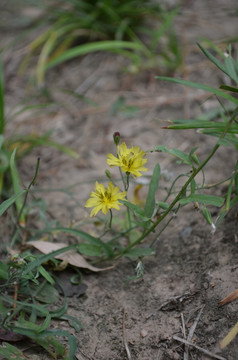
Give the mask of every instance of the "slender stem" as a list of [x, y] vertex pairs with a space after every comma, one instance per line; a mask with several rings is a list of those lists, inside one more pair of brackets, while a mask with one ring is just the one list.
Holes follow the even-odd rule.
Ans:
[[22, 214], [25, 206], [26, 204], [27, 199], [31, 186], [34, 185], [38, 174], [40, 161], [40, 157], [39, 159], [38, 157], [37, 162], [34, 175], [31, 181], [26, 190], [26, 192], [24, 198], [23, 203], [18, 216], [18, 220], [17, 223], [21, 217]]
[[112, 221], [112, 211], [113, 210], [109, 209], [110, 216], [109, 221], [109, 226], [108, 224], [109, 229], [111, 229]]

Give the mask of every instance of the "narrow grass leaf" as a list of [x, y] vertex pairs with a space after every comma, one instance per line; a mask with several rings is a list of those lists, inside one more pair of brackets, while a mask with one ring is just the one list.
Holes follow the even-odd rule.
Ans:
[[220, 345], [219, 343], [221, 349], [223, 349], [235, 338], [238, 333], [238, 321], [234, 326], [229, 332], [226, 336], [220, 343]]
[[226, 85], [222, 85], [221, 84], [220, 89], [236, 93], [238, 93], [238, 88], [237, 88], [230, 86]]
[[0, 134], [4, 134], [5, 122], [4, 105], [4, 85], [3, 70], [1, 56], [1, 52], [0, 55]]
[[68, 321], [69, 325], [75, 329], [75, 331], [79, 332], [83, 327], [83, 326], [80, 321], [76, 318], [67, 314], [66, 314], [62, 316], [61, 315], [60, 319]]
[[140, 257], [153, 255], [155, 253], [154, 249], [150, 248], [133, 248], [135, 249], [131, 249], [124, 253], [124, 256], [131, 258], [140, 258]]
[[54, 279], [52, 277], [49, 273], [49, 272], [46, 271], [44, 267], [40, 265], [38, 268], [38, 270], [43, 277], [52, 285], [56, 284], [55, 283]]
[[77, 248], [80, 253], [87, 256], [96, 256], [101, 257], [103, 254], [104, 253], [101, 246], [97, 245], [81, 243], [80, 245], [79, 243]]
[[91, 244], [97, 245], [101, 246], [107, 256], [109, 257], [113, 255], [113, 251], [111, 247], [107, 244], [102, 241], [98, 238], [96, 238], [89, 234], [81, 230], [76, 229], [72, 228], [56, 227], [58, 228], [46, 229], [45, 228], [44, 232], [54, 232], [54, 231], [58, 232], [62, 232], [69, 233], [73, 235], [81, 238]]
[[118, 51], [121, 49], [141, 50], [140, 51], [144, 50], [144, 46], [141, 44], [135, 42], [121, 41], [102, 41], [98, 42], [95, 42], [78, 46], [73, 48], [66, 51], [61, 55], [51, 61], [46, 65], [46, 69], [44, 70], [47, 70], [63, 62], [67, 61], [76, 57], [84, 55], [92, 52], [99, 51], [112, 51], [110, 52]]
[[160, 175], [160, 168], [159, 164], [156, 164], [154, 169], [153, 173], [149, 186], [148, 194], [146, 200], [144, 211], [146, 217], [151, 218], [154, 212], [155, 206], [155, 198], [156, 192], [158, 188]]
[[230, 182], [226, 196], [225, 207], [226, 212], [228, 212], [230, 209], [230, 204], [232, 192], [233, 183], [234, 179], [234, 176], [233, 176], [230, 181]]
[[214, 88], [207, 85], [202, 84], [194, 82], [188, 81], [182, 79], [178, 79], [162, 76], [156, 76], [157, 79], [166, 81], [187, 86], [194, 88], [203, 90], [211, 93], [219, 97], [221, 97], [232, 102], [237, 105], [238, 105], [238, 99], [237, 99], [234, 97], [219, 89]]
[[4, 359], [19, 360], [26, 360], [27, 358], [18, 348], [8, 343], [2, 343], [2, 345], [0, 347], [0, 355], [4, 356]]
[[[15, 148], [12, 153], [10, 159], [10, 168], [11, 176], [13, 187], [14, 193], [17, 194], [22, 190], [21, 187], [20, 183], [21, 183], [18, 171], [16, 166], [15, 159], [16, 152], [16, 148]], [[18, 196], [16, 199], [16, 206], [18, 214], [21, 214], [21, 216], [19, 220], [20, 223], [23, 227], [25, 224], [25, 217], [23, 211], [22, 213], [23, 200], [21, 196]]]
[[118, 201], [127, 207], [131, 210], [132, 210], [135, 215], [136, 216], [142, 220], [143, 221], [149, 221], [150, 219], [150, 218], [146, 216], [144, 210], [142, 208], [135, 204], [129, 202], [129, 201], [124, 200], [120, 200]]
[[0, 280], [7, 280], [9, 276], [8, 267], [8, 265], [1, 261], [0, 262]]
[[222, 71], [229, 76], [230, 76], [229, 73], [226, 68], [221, 61], [220, 61], [207, 50], [204, 48], [203, 47], [201, 44], [197, 43], [198, 46], [208, 59], [213, 63]]
[[[192, 129], [211, 129], [214, 131], [219, 131], [223, 132], [224, 131], [226, 127], [226, 123], [224, 122], [207, 121], [193, 120], [192, 121], [188, 120], [175, 120], [173, 121], [174, 125], [169, 125], [162, 128], [179, 130]], [[237, 133], [238, 129], [236, 124], [234, 124], [230, 126], [230, 128], [226, 131], [229, 133]]]
[[210, 212], [207, 208], [207, 207], [203, 205], [202, 212], [203, 215], [205, 219], [209, 225], [212, 225], [213, 222], [212, 217]]
[[151, 151], [165, 152], [170, 154], [178, 158], [184, 163], [188, 165], [192, 165], [190, 158], [187, 154], [180, 150], [174, 148], [168, 149], [166, 146], [162, 145], [160, 146], [156, 146], [154, 150]]
[[221, 207], [224, 203], [224, 198], [216, 196], [210, 195], [196, 194], [194, 194], [190, 196], [185, 198], [180, 199], [180, 201], [179, 201], [181, 205], [185, 205], [191, 202], [196, 202], [201, 203], [205, 205], [210, 205], [218, 207]]
[[26, 190], [21, 190], [21, 191], [17, 193], [8, 199], [6, 200], [1, 204], [0, 205], [0, 217], [14, 202], [26, 192]]
[[234, 64], [234, 61], [232, 57], [231, 58], [231, 54], [227, 54], [229, 55], [225, 56], [225, 64], [228, 76], [235, 81], [236, 84], [238, 84], [238, 78]]

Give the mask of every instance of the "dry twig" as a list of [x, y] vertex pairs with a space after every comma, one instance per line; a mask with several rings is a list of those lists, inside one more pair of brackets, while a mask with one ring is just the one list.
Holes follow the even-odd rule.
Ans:
[[201, 348], [201, 347], [186, 340], [176, 336], [173, 336], [173, 339], [182, 343], [186, 345], [188, 345], [194, 347], [198, 350], [202, 352], [208, 356], [209, 356], [215, 359], [222, 360], [228, 360], [226, 359], [225, 358], [218, 355], [214, 354], [207, 350], [203, 348]]
[[123, 310], [123, 318], [122, 323], [123, 337], [123, 341], [124, 345], [127, 355], [128, 360], [131, 360], [132, 359], [128, 344], [126, 334], [125, 323], [126, 317], [126, 313], [124, 308]]
[[[190, 342], [192, 339], [196, 328], [199, 320], [201, 316], [202, 312], [204, 308], [204, 305], [200, 310], [193, 324], [190, 328], [187, 338], [187, 342], [188, 341]], [[188, 348], [190, 347], [185, 346], [184, 356], [184, 360], [188, 360]]]

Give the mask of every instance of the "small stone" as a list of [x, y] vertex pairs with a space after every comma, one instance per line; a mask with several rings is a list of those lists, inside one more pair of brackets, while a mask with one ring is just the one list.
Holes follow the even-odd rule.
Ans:
[[147, 336], [148, 334], [148, 332], [144, 329], [142, 329], [140, 333], [141, 337], [143, 338]]

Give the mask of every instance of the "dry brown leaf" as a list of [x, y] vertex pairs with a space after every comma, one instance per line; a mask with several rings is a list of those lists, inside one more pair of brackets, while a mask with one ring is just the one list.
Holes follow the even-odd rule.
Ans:
[[229, 332], [226, 336], [220, 343], [219, 345], [221, 349], [223, 349], [235, 338], [238, 333], [238, 321], [234, 326]]
[[231, 293], [218, 303], [219, 306], [222, 306], [227, 304], [233, 301], [238, 298], [238, 289], [235, 290]]
[[[75, 250], [70, 250], [66, 252], [55, 256], [55, 258], [68, 262], [68, 264], [81, 268], [89, 269], [90, 270], [96, 272], [108, 270], [114, 268], [112, 267], [102, 268], [98, 268], [90, 264]], [[26, 243], [34, 247], [38, 250], [45, 254], [49, 254], [51, 252], [58, 250], [67, 246], [68, 246], [68, 244], [62, 243], [55, 243], [40, 240], [36, 241], [30, 241]]]

